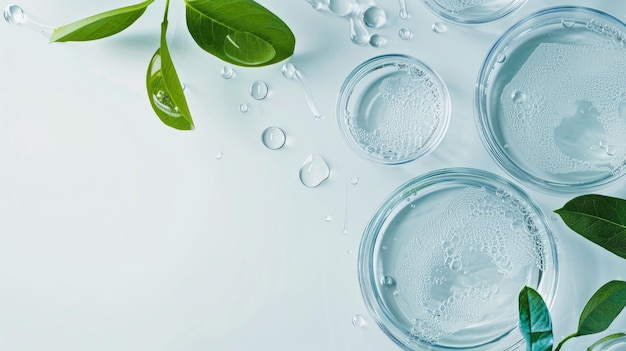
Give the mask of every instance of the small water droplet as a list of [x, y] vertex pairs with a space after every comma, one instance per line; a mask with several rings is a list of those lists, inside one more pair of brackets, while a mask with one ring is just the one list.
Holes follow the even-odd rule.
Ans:
[[353, 326], [358, 327], [363, 327], [366, 325], [366, 321], [363, 315], [359, 314], [355, 314], [352, 319], [352, 322]]
[[591, 151], [596, 151], [597, 150], [597, 146], [595, 145], [591, 145], [590, 148]]
[[331, 215], [327, 215], [323, 217], [323, 220], [326, 222], [331, 222], [333, 221], [333, 217]]
[[396, 290], [396, 291], [393, 292], [393, 296], [397, 298], [398, 296], [399, 298], [400, 292]]
[[398, 33], [399, 38], [403, 40], [408, 40], [412, 38], [413, 34], [411, 30], [407, 28], [401, 28]]
[[250, 96], [256, 100], [262, 100], [266, 98], [269, 92], [269, 89], [266, 83], [262, 81], [254, 81], [251, 85], [249, 89]]
[[388, 276], [381, 276], [380, 279], [380, 284], [385, 287], [390, 287], [394, 285], [395, 281], [392, 277]]
[[381, 7], [377, 6], [370, 6], [364, 11], [363, 16], [363, 21], [366, 26], [372, 28], [379, 28], [383, 26], [387, 21], [387, 17], [385, 11]]
[[357, 185], [359, 182], [359, 178], [357, 177], [353, 177], [350, 179], [350, 183], [353, 185]]
[[446, 31], [447, 31], [447, 27], [444, 23], [440, 22], [436, 22], [432, 24], [431, 28], [434, 33], [442, 33]]
[[387, 246], [383, 245], [382, 248], [382, 250], [387, 250]]
[[404, 20], [409, 18], [409, 14], [407, 10], [406, 0], [399, 0], [399, 4], [400, 8], [399, 15], [400, 19], [404, 19]]
[[341, 234], [343, 235], [347, 235], [349, 232], [347, 228], [343, 228]]
[[375, 34], [371, 36], [369, 42], [370, 46], [375, 47], [382, 47], [386, 45], [388, 41], [387, 42], [387, 38], [379, 34]]
[[229, 66], [223, 66], [220, 71], [220, 74], [223, 79], [231, 79], [234, 75], [234, 70]]
[[249, 105], [245, 103], [241, 104], [240, 104], [239, 108], [240, 112], [245, 113], [249, 111]]
[[610, 144], [608, 145], [607, 146], [605, 151], [608, 156], [613, 156], [617, 153], [617, 149], [614, 145]]
[[609, 144], [608, 145], [608, 140], [604, 139], [602, 140], [600, 140], [599, 145], [602, 149], [606, 149]]
[[5, 21], [11, 24], [22, 24], [26, 22], [26, 16], [23, 10], [20, 6], [16, 5], [9, 5], [5, 8], [4, 13], [4, 17]]
[[223, 157], [223, 153], [221, 152], [217, 152], [214, 154], [214, 158], [217, 160], [221, 160]]
[[416, 207], [416, 205], [414, 204], [410, 204], [410, 208], [413, 209], [417, 208]]
[[265, 129], [262, 133], [261, 138], [262, 142], [268, 149], [272, 150], [276, 150], [281, 148], [285, 145], [286, 137], [284, 131], [280, 128], [272, 126], [274, 127], [269, 127]]
[[348, 254], [352, 254], [353, 252], [353, 250], [352, 249], [348, 249], [347, 252]]
[[563, 27], [567, 28], [571, 28], [575, 25], [576, 21], [573, 19], [562, 19], [561, 24], [562, 22]]
[[320, 10], [328, 6], [328, 0], [308, 0], [309, 4], [316, 10]]
[[551, 220], [556, 221], [558, 220], [558, 215], [556, 214], [552, 214], [551, 216]]
[[510, 144], [506, 143], [508, 144], [504, 144], [504, 148], [507, 149], [511, 148], [510, 147]]
[[525, 93], [517, 90], [514, 90], [511, 94], [511, 99], [517, 104], [522, 104], [526, 102], [527, 98]]
[[318, 186], [330, 176], [330, 169], [324, 159], [320, 155], [316, 154], [310, 154], [305, 160], [300, 169], [299, 176], [300, 180], [305, 187], [313, 188]]
[[502, 53], [497, 56], [496, 60], [498, 63], [502, 63], [506, 61], [507, 57], [507, 55], [503, 53]]

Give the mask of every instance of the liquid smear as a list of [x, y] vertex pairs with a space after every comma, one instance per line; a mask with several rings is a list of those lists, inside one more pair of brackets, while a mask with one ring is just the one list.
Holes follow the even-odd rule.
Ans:
[[440, 125], [443, 114], [444, 99], [443, 94], [429, 75], [416, 66], [403, 64], [398, 66], [397, 72], [384, 78], [373, 91], [367, 94], [356, 112], [351, 113], [347, 110], [345, 116], [348, 127], [356, 142], [363, 150], [375, 157], [393, 161], [409, 158], [419, 154], [424, 146], [430, 141]]
[[541, 43], [528, 58], [518, 72], [504, 88], [500, 97], [504, 125], [509, 132], [505, 139], [524, 160], [551, 174], [565, 174], [577, 172], [607, 172], [618, 173], [623, 169], [626, 152], [626, 68], [626, 49], [611, 42], [593, 45], [579, 45], [555, 43]]
[[[491, 340], [515, 326], [517, 309], [510, 303], [523, 286], [537, 283], [528, 281], [529, 273], [543, 269], [544, 259], [548, 243], [544, 243], [545, 229], [536, 225], [537, 218], [524, 202], [505, 191], [499, 190], [495, 193], [489, 193], [483, 188], [471, 187], [458, 192], [442, 213], [421, 224], [401, 253], [395, 279], [381, 278], [380, 284], [385, 287], [396, 285], [391, 289], [384, 289], [405, 313], [411, 324], [410, 328], [412, 337], [434, 344], [441, 343], [463, 348], [473, 341], [480, 343]], [[494, 327], [493, 319], [502, 319], [504, 314], [504, 327]], [[485, 332], [497, 334], [484, 336]]]

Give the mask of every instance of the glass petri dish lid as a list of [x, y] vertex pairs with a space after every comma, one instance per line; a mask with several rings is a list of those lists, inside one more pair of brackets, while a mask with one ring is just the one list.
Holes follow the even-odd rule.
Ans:
[[527, 0], [423, 0], [424, 5], [433, 13], [440, 18], [459, 24], [468, 25], [476, 25], [494, 21], [512, 14], [525, 4]]
[[418, 177], [399, 187], [379, 206], [365, 230], [359, 247], [358, 268], [360, 286], [367, 308], [380, 328], [398, 345], [406, 350], [512, 350], [521, 344], [523, 339], [518, 329], [518, 295], [524, 286], [531, 286], [540, 293], [549, 306], [552, 302], [558, 278], [557, 257], [552, 233], [540, 208], [519, 188], [503, 178], [481, 170], [460, 168], [452, 168], [434, 171]]
[[413, 161], [429, 153], [441, 142], [449, 125], [450, 113], [450, 98], [447, 88], [439, 75], [422, 62], [413, 57], [397, 54], [389, 54], [375, 57], [364, 62], [354, 69], [348, 76], [341, 87], [337, 103], [337, 118], [341, 132], [351, 149], [366, 159], [383, 165], [398, 165]]
[[575, 193], [599, 188], [623, 176], [626, 164], [626, 61], [626, 40], [624, 23], [610, 15], [591, 8], [566, 6], [547, 8], [524, 18], [504, 33], [491, 49], [484, 61], [478, 77], [475, 99], [475, 114], [478, 128], [484, 145], [495, 161], [512, 176], [532, 187], [552, 193]]
[[594, 344], [590, 349], [592, 351], [626, 351], [626, 336], [619, 336], [615, 335], [617, 336], [613, 338], [609, 338], [603, 341], [598, 344]]

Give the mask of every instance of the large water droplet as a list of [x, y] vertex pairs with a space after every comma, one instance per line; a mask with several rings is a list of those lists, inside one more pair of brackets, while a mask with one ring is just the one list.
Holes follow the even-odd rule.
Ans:
[[309, 188], [313, 188], [318, 186], [330, 176], [330, 169], [326, 162], [320, 155], [316, 154], [310, 154], [305, 160], [300, 169], [299, 176], [302, 184]]
[[369, 42], [370, 37], [369, 33], [365, 27], [360, 20], [349, 17], [350, 27], [350, 40], [355, 44], [360, 46], [365, 45]]
[[147, 80], [148, 89], [153, 107], [161, 113], [158, 113], [159, 118], [165, 121], [167, 120], [168, 125], [172, 126], [178, 129], [193, 129], [193, 124], [184, 117], [179, 108], [172, 99], [165, 84], [164, 78], [162, 74], [161, 65], [161, 57], [158, 49], [152, 59], [148, 67], [149, 76]]
[[365, 10], [363, 14], [363, 21], [366, 26], [372, 28], [379, 28], [383, 26], [387, 21], [387, 17], [385, 11], [381, 7], [377, 6], [371, 6]]
[[229, 66], [223, 66], [220, 72], [221, 77], [225, 79], [229, 79], [233, 77], [234, 75], [234, 70]]
[[284, 131], [280, 128], [272, 126], [274, 127], [269, 127], [265, 129], [262, 133], [261, 138], [263, 143], [268, 149], [272, 150], [276, 150], [281, 148], [285, 145], [286, 137]]
[[358, 4], [353, 0], [328, 0], [328, 6], [329, 10], [335, 14], [335, 15], [343, 17], [351, 14], [355, 11]]
[[407, 19], [409, 18], [409, 14], [407, 10], [406, 0], [399, 0], [400, 11], [399, 12], [399, 17], [402, 19]]
[[381, 47], [385, 46], [388, 42], [387, 38], [383, 36], [378, 34], [375, 34], [371, 36], [369, 42], [370, 46], [375, 47]]
[[238, 31], [225, 36], [223, 44], [224, 54], [232, 60], [243, 65], [252, 66], [264, 64], [271, 61], [276, 56], [276, 52], [273, 46], [261, 38], [251, 33], [242, 31]]
[[26, 22], [26, 16], [24, 12], [20, 6], [11, 4], [7, 6], [4, 11], [4, 18], [6, 22], [13, 24], [22, 24]]
[[241, 103], [243, 104], [240, 104], [239, 108], [240, 112], [245, 113], [247, 113], [249, 110], [249, 105], [245, 103]]
[[571, 28], [575, 25], [576, 21], [573, 19], [562, 19], [561, 24], [562, 22], [563, 27], [567, 28]]
[[431, 28], [434, 33], [442, 33], [446, 31], [447, 31], [447, 27], [444, 23], [440, 22], [436, 22], [432, 24]]
[[249, 90], [250, 96], [257, 100], [262, 100], [266, 98], [269, 92], [269, 89], [266, 83], [262, 81], [254, 81], [251, 85]]
[[390, 287], [394, 285], [395, 281], [391, 276], [381, 276], [380, 280], [380, 284], [385, 287]]
[[408, 40], [412, 38], [413, 34], [411, 30], [407, 28], [401, 28], [398, 33], [399, 38], [403, 40]]
[[352, 322], [353, 326], [358, 327], [363, 327], [366, 325], [366, 321], [363, 315], [359, 314], [355, 314], [352, 319]]

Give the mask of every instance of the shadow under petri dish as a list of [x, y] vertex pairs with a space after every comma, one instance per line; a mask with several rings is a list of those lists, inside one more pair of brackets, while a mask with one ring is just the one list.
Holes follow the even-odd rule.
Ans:
[[365, 302], [377, 323], [392, 340], [406, 350], [511, 350], [521, 343], [522, 337], [517, 328], [518, 316], [517, 301], [519, 292], [525, 285], [535, 288], [550, 305], [556, 287], [557, 275], [557, 260], [553, 237], [542, 212], [521, 190], [509, 182], [490, 173], [473, 169], [456, 168], [434, 171], [414, 179], [401, 186], [382, 203], [365, 230], [359, 252], [359, 278]]
[[433, 13], [443, 19], [459, 24], [474, 25], [481, 24], [497, 20], [512, 14], [525, 4], [527, 0], [423, 0], [424, 5]]
[[478, 80], [476, 95], [476, 117], [483, 142], [492, 156], [509, 174], [540, 190], [561, 193], [579, 192], [603, 186], [623, 175], [626, 164], [626, 103], [626, 40], [624, 23], [609, 15], [590, 8], [568, 7], [547, 8], [525, 18], [513, 26], [497, 41], [484, 61]]
[[401, 55], [383, 55], [371, 59], [361, 64], [347, 77], [340, 91], [337, 107], [337, 116], [340, 128], [348, 144], [359, 154], [372, 161], [383, 164], [401, 164], [412, 161], [432, 151], [441, 141], [448, 127], [450, 115], [450, 100], [447, 88], [438, 75], [422, 62], [412, 57]]

